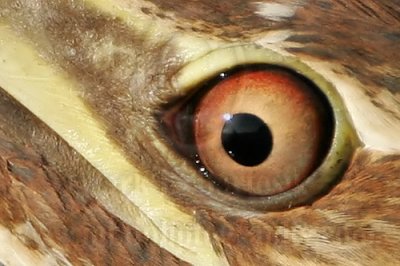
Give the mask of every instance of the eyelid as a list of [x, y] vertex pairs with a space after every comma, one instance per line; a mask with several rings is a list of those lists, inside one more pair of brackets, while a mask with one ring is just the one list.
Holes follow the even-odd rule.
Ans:
[[325, 87], [330, 85], [325, 79], [303, 63], [298, 60], [294, 57], [282, 55], [269, 49], [258, 47], [254, 45], [242, 45], [238, 46], [232, 46], [218, 49], [211, 51], [203, 56], [187, 64], [171, 78], [172, 87], [181, 93], [187, 93], [192, 88], [204, 81], [216, 76], [217, 74], [233, 68], [235, 66], [255, 64], [267, 64], [284, 67], [292, 69], [313, 81], [318, 87]]
[[174, 91], [181, 95], [189, 96], [202, 87], [201, 85], [222, 73], [240, 66], [259, 64], [263, 64], [277, 66], [289, 69], [298, 73], [313, 82], [318, 89], [324, 94], [331, 106], [334, 118], [334, 130], [332, 144], [322, 164], [308, 177], [300, 184], [294, 188], [285, 192], [276, 195], [265, 197], [254, 197], [250, 196], [242, 199], [231, 199], [248, 210], [249, 206], [259, 210], [281, 210], [299, 205], [306, 204], [331, 188], [333, 184], [339, 180], [351, 160], [354, 151], [360, 144], [359, 140], [353, 128], [344, 104], [335, 87], [314, 70], [294, 57], [290, 56], [285, 56], [265, 48], [261, 48], [253, 45], [242, 45], [222, 48], [214, 50], [200, 58], [191, 62], [186, 65], [172, 77], [171, 82]]

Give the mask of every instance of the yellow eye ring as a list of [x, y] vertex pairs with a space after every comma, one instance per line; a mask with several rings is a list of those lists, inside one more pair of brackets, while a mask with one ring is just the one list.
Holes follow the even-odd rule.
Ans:
[[224, 193], [224, 200], [247, 209], [250, 207], [261, 210], [280, 210], [300, 205], [307, 204], [330, 189], [340, 178], [347, 167], [355, 149], [359, 145], [359, 141], [353, 129], [346, 110], [340, 96], [332, 85], [316, 72], [305, 64], [292, 57], [287, 57], [266, 49], [248, 45], [223, 48], [212, 51], [201, 58], [186, 65], [176, 74], [172, 80], [173, 89], [180, 95], [192, 95], [205, 81], [209, 80], [223, 72], [228, 71], [238, 66], [258, 64], [265, 64], [288, 69], [297, 73], [312, 82], [328, 100], [332, 110], [334, 130], [330, 148], [321, 164], [308, 176], [293, 188], [273, 195], [240, 195], [234, 192], [217, 189], [212, 193]]

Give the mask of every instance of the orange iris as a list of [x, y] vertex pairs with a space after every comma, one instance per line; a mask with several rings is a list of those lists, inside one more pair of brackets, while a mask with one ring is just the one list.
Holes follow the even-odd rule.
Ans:
[[[202, 164], [216, 181], [234, 190], [247, 194], [263, 196], [272, 195], [286, 191], [294, 187], [311, 174], [322, 161], [329, 148], [333, 125], [330, 107], [326, 99], [311, 83], [295, 73], [279, 68], [269, 68], [240, 71], [219, 82], [202, 96], [194, 109], [193, 118], [193, 132], [196, 149]], [[251, 158], [256, 153], [261, 154], [256, 161], [252, 164]], [[234, 151], [224, 145], [224, 141], [234, 147]], [[247, 128], [249, 132], [243, 133], [241, 128]]]

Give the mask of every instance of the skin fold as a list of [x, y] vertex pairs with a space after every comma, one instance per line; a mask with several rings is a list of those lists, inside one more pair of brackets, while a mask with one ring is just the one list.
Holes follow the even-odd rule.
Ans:
[[[75, 1], [1, 0], [0, 8], [0, 265], [314, 265], [396, 265], [399, 260], [400, 226], [400, 56], [396, 48], [400, 40], [400, 2], [371, 0], [331, 1], [326, 0], [190, 1], [81, 0]], [[189, 159], [176, 150], [170, 137], [165, 131], [162, 117], [173, 106], [194, 93], [198, 84], [233, 66], [251, 63], [269, 63], [273, 61], [298, 69], [306, 69], [317, 84], [329, 84], [328, 92], [339, 96], [334, 108], [342, 110], [348, 127], [345, 132], [352, 138], [347, 147], [352, 153], [342, 170], [331, 168], [337, 178], [332, 184], [306, 203], [275, 205], [273, 200], [254, 204], [255, 199], [222, 190], [203, 177]], [[338, 161], [342, 159], [343, 150], [337, 150]], [[338, 128], [346, 122], [335, 121]]]

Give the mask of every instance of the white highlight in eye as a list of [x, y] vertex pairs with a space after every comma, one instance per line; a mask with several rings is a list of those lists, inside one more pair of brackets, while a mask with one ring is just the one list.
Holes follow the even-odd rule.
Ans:
[[228, 113], [224, 113], [226, 114], [223, 114], [223, 117], [224, 121], [228, 121], [231, 120], [232, 116], [232, 115]]
[[293, 4], [283, 5], [285, 4], [275, 3], [268, 3], [256, 2], [255, 4], [257, 9], [256, 14], [265, 18], [269, 20], [276, 21], [281, 21], [287, 18], [294, 16], [296, 11], [299, 6], [297, 3]]

